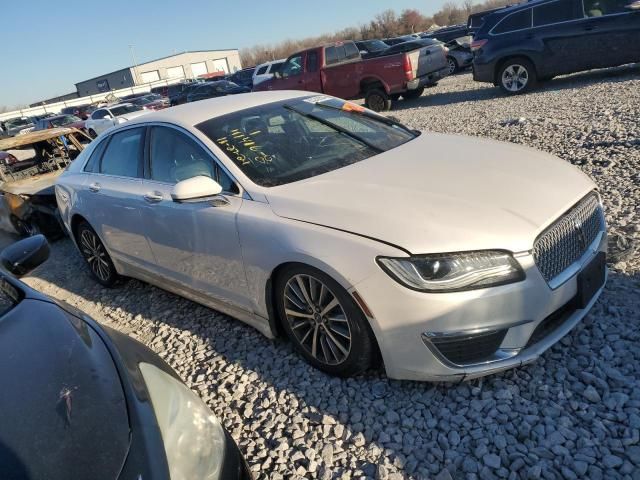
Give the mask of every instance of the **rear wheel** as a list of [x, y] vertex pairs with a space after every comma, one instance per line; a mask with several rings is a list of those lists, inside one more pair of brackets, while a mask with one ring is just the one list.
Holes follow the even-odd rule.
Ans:
[[118, 281], [120, 277], [117, 273], [114, 265], [103, 244], [93, 229], [85, 221], [77, 227], [76, 234], [76, 241], [85, 260], [95, 279], [101, 284], [107, 287], [111, 287]]
[[390, 96], [382, 89], [378, 88], [373, 88], [368, 90], [365, 96], [365, 104], [367, 108], [376, 112], [386, 111], [390, 110], [392, 101]]
[[498, 83], [502, 90], [510, 94], [519, 94], [527, 92], [535, 86], [537, 79], [535, 68], [529, 60], [522, 58], [514, 58], [504, 62], [498, 72]]
[[425, 87], [420, 87], [417, 89], [413, 90], [409, 90], [403, 93], [403, 98], [406, 100], [412, 100], [421, 97], [425, 90]]
[[293, 265], [283, 270], [276, 280], [277, 309], [284, 328], [297, 351], [313, 366], [329, 374], [347, 377], [364, 371], [372, 365], [376, 354], [375, 340], [367, 320], [346, 290], [328, 275], [305, 265]]

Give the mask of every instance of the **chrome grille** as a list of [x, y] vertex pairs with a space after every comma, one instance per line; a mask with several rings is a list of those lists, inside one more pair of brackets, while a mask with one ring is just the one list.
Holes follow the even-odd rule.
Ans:
[[596, 193], [591, 193], [575, 205], [536, 239], [533, 250], [534, 259], [537, 266], [546, 281], [550, 281], [565, 270], [580, 258], [595, 239], [600, 231], [604, 230], [604, 219], [602, 209]]

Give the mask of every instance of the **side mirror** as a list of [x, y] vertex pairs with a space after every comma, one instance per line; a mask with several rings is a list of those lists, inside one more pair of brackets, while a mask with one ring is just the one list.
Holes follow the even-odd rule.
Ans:
[[8, 271], [18, 277], [25, 275], [43, 263], [48, 259], [50, 252], [49, 246], [46, 238], [41, 234], [26, 238], [10, 245], [0, 252], [0, 264]]
[[108, 114], [107, 114], [102, 118], [104, 119], [108, 119], [108, 120], [112, 119], [112, 116]]
[[278, 71], [275, 71], [277, 72], [274, 72], [274, 77], [278, 79], [283, 78], [282, 72]]
[[174, 187], [171, 193], [173, 201], [178, 202], [200, 202], [205, 201], [220, 194], [222, 191], [222, 187], [214, 180], [209, 177], [200, 175], [178, 182]]

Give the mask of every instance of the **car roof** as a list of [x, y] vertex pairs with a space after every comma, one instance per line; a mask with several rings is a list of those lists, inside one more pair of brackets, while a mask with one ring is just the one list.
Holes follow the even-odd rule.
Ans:
[[127, 124], [154, 122], [163, 122], [194, 126], [204, 121], [241, 110], [284, 100], [300, 98], [311, 95], [310, 92], [282, 90], [278, 91], [256, 92], [226, 96], [180, 105], [142, 116], [132, 120]]
[[99, 107], [102, 108], [107, 108], [107, 109], [119, 107], [126, 106], [135, 106], [129, 102], [124, 102], [122, 103], [114, 104], [103, 107]]

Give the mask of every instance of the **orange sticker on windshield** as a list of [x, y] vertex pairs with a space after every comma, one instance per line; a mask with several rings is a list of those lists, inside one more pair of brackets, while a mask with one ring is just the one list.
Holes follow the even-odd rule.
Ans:
[[360, 112], [359, 113], [366, 111], [364, 107], [353, 103], [347, 102], [345, 102], [342, 107], [342, 111]]

